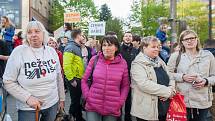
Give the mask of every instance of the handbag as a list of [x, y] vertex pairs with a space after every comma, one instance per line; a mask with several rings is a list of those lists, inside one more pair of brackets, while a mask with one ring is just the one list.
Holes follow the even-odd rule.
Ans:
[[187, 121], [187, 118], [186, 105], [184, 101], [184, 96], [179, 93], [176, 93], [175, 97], [174, 95], [170, 102], [170, 104], [167, 114], [166, 121]]
[[71, 117], [67, 114], [66, 113], [64, 109], [65, 108], [61, 109], [61, 107], [57, 114], [55, 120], [56, 121], [75, 121], [73, 117]]

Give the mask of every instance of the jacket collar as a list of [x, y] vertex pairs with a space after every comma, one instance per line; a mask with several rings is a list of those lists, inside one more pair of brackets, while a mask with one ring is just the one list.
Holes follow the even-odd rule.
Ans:
[[77, 46], [80, 47], [82, 47], [80, 45], [73, 40], [69, 41], [68, 42], [68, 43], [72, 43]]
[[160, 67], [161, 65], [161, 61], [160, 63], [161, 59], [158, 57], [154, 59], [151, 58], [144, 54], [145, 53], [140, 52], [139, 55], [139, 57], [137, 61], [141, 62], [142, 63], [147, 66]]
[[[200, 59], [207, 57], [205, 56], [209, 56], [206, 54], [205, 55], [203, 50], [200, 50], [198, 54], [196, 56], [191, 62], [190, 65], [192, 65], [196, 63], [198, 63], [202, 60]], [[187, 55], [186, 54], [186, 53], [181, 54], [184, 56], [189, 56]]]
[[123, 50], [130, 49], [134, 48], [133, 47], [132, 43], [131, 43], [128, 45], [123, 42], [121, 46]]
[[[122, 60], [123, 59], [121, 54], [119, 54], [116, 56], [115, 57], [113, 61], [111, 61], [111, 64], [118, 63], [120, 63]], [[105, 60], [104, 56], [102, 52], [100, 52], [98, 53], [99, 57], [99, 58], [103, 59], [101, 60], [105, 62]]]

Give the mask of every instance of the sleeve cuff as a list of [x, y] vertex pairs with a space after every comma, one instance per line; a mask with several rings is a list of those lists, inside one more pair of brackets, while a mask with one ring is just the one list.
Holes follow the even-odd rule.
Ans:
[[60, 99], [60, 101], [65, 101], [65, 97], [64, 99]]
[[29, 93], [30, 94], [25, 94], [25, 96], [19, 98], [20, 101], [27, 103], [27, 100], [30, 98], [31, 94]]

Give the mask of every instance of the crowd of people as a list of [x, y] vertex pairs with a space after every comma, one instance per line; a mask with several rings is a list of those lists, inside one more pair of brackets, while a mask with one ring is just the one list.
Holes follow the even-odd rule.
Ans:
[[[50, 36], [41, 22], [37, 21], [32, 21], [28, 23], [27, 27], [23, 32], [19, 32], [15, 35], [15, 28], [6, 16], [3, 16], [1, 20], [2, 27], [0, 37], [0, 81], [8, 92], [17, 99], [18, 121], [28, 121], [35, 120], [36, 116], [35, 114], [39, 109], [39, 117], [40, 121], [54, 121], [57, 113], [59, 109], [64, 109], [65, 104], [65, 93], [70, 92], [71, 103], [69, 109], [69, 118], [78, 121], [132, 121], [133, 116], [138, 121], [165, 121], [171, 98], [179, 91], [184, 97], [184, 101], [186, 105], [188, 121], [212, 121], [212, 115], [215, 111], [211, 110], [212, 105], [215, 80], [215, 61], [214, 57], [215, 51], [215, 40], [207, 40], [204, 46], [205, 50], [201, 48], [200, 40], [197, 34], [192, 30], [184, 30], [180, 35], [178, 39], [178, 43], [174, 43], [172, 52], [168, 43], [167, 28], [166, 24], [160, 26], [154, 36], [141, 37], [130, 32], [125, 32], [121, 42], [116, 33], [111, 31], [107, 32], [105, 36], [99, 41], [89, 38], [79, 29], [72, 29], [70, 24], [66, 23], [61, 38], [55, 38]], [[83, 118], [82, 111], [86, 111], [86, 118]]]

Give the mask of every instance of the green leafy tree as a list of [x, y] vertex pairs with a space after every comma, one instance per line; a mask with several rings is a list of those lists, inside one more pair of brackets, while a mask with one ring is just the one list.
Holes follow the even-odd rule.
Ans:
[[195, 0], [181, 0], [177, 5], [177, 11], [178, 19], [181, 19], [186, 20], [188, 25], [190, 29], [192, 29], [197, 32], [197, 33], [200, 38], [202, 44], [208, 37], [208, 11], [206, 3], [197, 1]]
[[110, 8], [108, 8], [107, 4], [103, 4], [100, 9], [100, 11], [99, 16], [100, 14], [99, 19], [101, 21], [106, 21], [112, 18], [112, 16]]
[[73, 26], [77, 26], [77, 27], [82, 29], [83, 30], [87, 30], [88, 26], [88, 22], [93, 21], [95, 21], [99, 19], [99, 15], [96, 13], [98, 12], [94, 3], [93, 0], [69, 0], [68, 2], [65, 0], [62, 1], [65, 7], [68, 8], [67, 12], [80, 12], [81, 17], [81, 21], [77, 23], [74, 23]]
[[114, 19], [109, 19], [106, 21], [106, 25], [105, 30], [106, 32], [111, 31], [112, 31], [116, 32], [119, 40], [121, 40], [123, 35], [123, 25], [121, 20], [116, 18], [112, 18]]
[[144, 31], [143, 31], [142, 27], [132, 27], [131, 30], [132, 33], [138, 35], [144, 35]]
[[64, 15], [63, 17], [64, 13], [64, 7], [60, 4], [58, 0], [54, 0], [50, 9], [49, 22], [50, 31], [54, 31], [58, 28], [63, 25], [64, 21]]
[[[131, 24], [131, 30], [132, 32], [146, 36], [151, 35], [155, 35], [156, 31], [156, 30], [159, 26], [158, 19], [161, 17], [168, 17], [169, 15], [168, 10], [169, 10], [168, 6], [163, 3], [159, 2], [155, 2], [154, 0], [149, 0], [146, 2], [143, 0], [137, 0], [139, 1], [134, 1], [132, 7], [131, 6], [131, 11], [132, 13], [130, 17], [130, 21], [135, 24], [136, 23], [141, 23], [141, 26], [132, 26]], [[143, 29], [138, 29], [141, 28]]]

